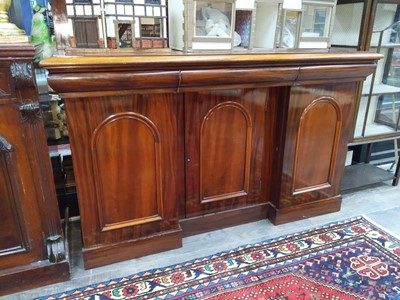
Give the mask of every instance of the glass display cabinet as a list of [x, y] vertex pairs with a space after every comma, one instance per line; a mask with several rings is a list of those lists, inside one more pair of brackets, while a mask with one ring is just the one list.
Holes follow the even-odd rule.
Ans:
[[384, 55], [384, 59], [381, 63], [380, 67], [364, 85], [362, 91], [362, 96], [363, 106], [358, 115], [355, 133], [355, 137], [362, 136], [360, 137], [395, 133], [399, 132], [400, 83], [399, 73], [398, 69], [399, 65], [400, 43], [399, 37], [400, 31], [400, 21], [397, 21], [382, 29], [373, 31], [373, 34], [379, 34], [377, 45], [374, 40], [371, 44], [371, 48]]
[[394, 161], [391, 168], [397, 163], [393, 184], [397, 184], [399, 175], [398, 144], [397, 140], [400, 135], [399, 121], [400, 117], [400, 37], [400, 1], [388, 0], [381, 1], [375, 0], [356, 1], [338, 0], [334, 28], [332, 36], [332, 46], [380, 53], [383, 57], [378, 63], [376, 71], [363, 82], [359, 88], [358, 102], [356, 107], [353, 126], [353, 136], [348, 146], [367, 145], [365, 163], [370, 160], [371, 149], [375, 143], [392, 140], [394, 153]]

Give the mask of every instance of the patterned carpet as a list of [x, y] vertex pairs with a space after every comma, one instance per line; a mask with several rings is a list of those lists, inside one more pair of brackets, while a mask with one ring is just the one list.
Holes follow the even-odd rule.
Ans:
[[364, 218], [359, 217], [352, 219], [333, 223], [317, 228], [242, 247], [203, 258], [164, 268], [153, 270], [50, 296], [36, 298], [41, 300], [56, 299], [96, 299], [100, 300], [113, 299], [185, 299], [189, 300], [206, 299], [263, 299], [267, 300], [288, 299], [400, 299], [400, 241]]

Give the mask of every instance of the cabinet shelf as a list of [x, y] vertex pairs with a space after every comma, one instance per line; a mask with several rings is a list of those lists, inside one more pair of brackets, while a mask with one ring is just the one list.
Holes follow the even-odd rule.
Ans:
[[346, 191], [359, 188], [366, 186], [371, 185], [382, 182], [392, 180], [394, 179], [394, 174], [390, 173], [390, 172], [370, 164], [364, 164], [360, 164], [352, 165], [346, 167], [344, 173], [341, 187], [341, 191]]
[[[386, 43], [384, 44], [383, 44], [379, 47], [384, 48], [400, 48], [400, 43]], [[379, 46], [376, 44], [372, 45], [371, 44], [370, 48], [376, 48]]]
[[[373, 87], [372, 95], [375, 96], [380, 95], [384, 95], [400, 93], [400, 87], [398, 87], [381, 83], [382, 84], [375, 84]], [[364, 85], [363, 88], [362, 92], [362, 96], [367, 96], [369, 95], [371, 86], [369, 85]]]

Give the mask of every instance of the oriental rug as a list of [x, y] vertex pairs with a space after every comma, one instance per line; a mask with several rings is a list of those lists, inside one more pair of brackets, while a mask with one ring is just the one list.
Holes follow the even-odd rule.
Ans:
[[97, 299], [101, 300], [114, 299], [185, 299], [189, 300], [206, 299], [263, 299], [267, 300], [288, 299], [400, 299], [400, 241], [363, 217], [359, 217], [333, 223], [313, 229], [268, 240], [198, 259], [167, 267], [144, 272], [127, 277], [120, 278], [50, 296], [37, 298], [41, 300], [58, 299]]

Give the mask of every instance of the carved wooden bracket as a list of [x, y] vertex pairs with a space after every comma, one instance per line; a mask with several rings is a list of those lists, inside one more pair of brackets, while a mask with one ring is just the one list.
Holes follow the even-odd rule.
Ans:
[[11, 73], [15, 83], [16, 88], [25, 87], [34, 87], [35, 85], [32, 73], [32, 64], [29, 62], [12, 62], [10, 67]]
[[11, 144], [1, 135], [0, 136], [0, 155], [2, 155], [10, 152], [13, 151], [13, 148]]
[[57, 263], [62, 261], [65, 260], [66, 256], [64, 241], [63, 237], [60, 235], [55, 235], [57, 236], [52, 236], [48, 237], [46, 242], [47, 246], [47, 250], [49, 261], [52, 263]]
[[39, 104], [35, 103], [28, 103], [30, 104], [25, 104], [20, 106], [20, 110], [22, 121], [22, 123], [28, 123], [32, 125], [33, 125], [42, 120], [42, 117], [40, 108]]

